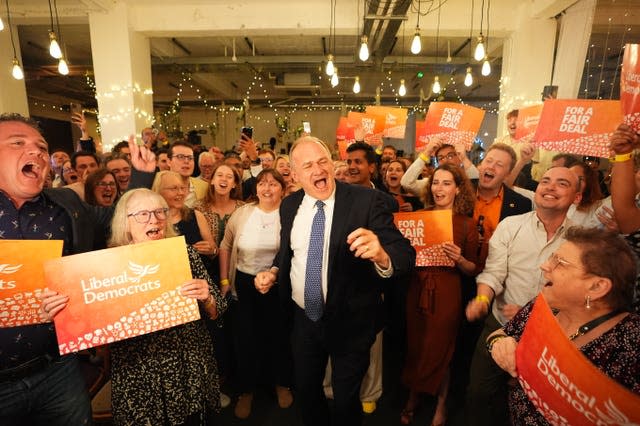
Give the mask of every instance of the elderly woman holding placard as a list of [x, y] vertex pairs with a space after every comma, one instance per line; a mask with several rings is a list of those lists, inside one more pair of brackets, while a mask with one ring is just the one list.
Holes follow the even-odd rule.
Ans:
[[[115, 425], [197, 425], [206, 424], [208, 413], [219, 408], [219, 393], [218, 376], [212, 342], [202, 319], [111, 344], [112, 368], [112, 411]], [[111, 247], [133, 244], [176, 236], [167, 218], [168, 206], [163, 197], [148, 189], [137, 189], [126, 192], [116, 206], [112, 223]], [[217, 318], [226, 308], [226, 303], [206, 271], [198, 254], [192, 247], [188, 247], [189, 261], [193, 278], [182, 284], [180, 291], [183, 296], [196, 299], [200, 305], [201, 317]], [[68, 298], [49, 291], [43, 301], [43, 310], [51, 319], [66, 306]]]
[[[640, 315], [629, 313], [636, 273], [635, 258], [627, 244], [615, 233], [595, 228], [572, 227], [565, 234], [566, 241], [541, 267], [547, 282], [542, 292], [550, 307], [556, 311], [556, 319], [563, 332], [588, 360], [609, 377], [636, 394], [640, 394]], [[517, 376], [516, 350], [532, 309], [533, 301], [523, 307], [502, 329], [496, 331], [487, 338], [487, 349], [498, 365], [513, 376]], [[528, 398], [519, 384], [509, 390], [509, 407], [512, 425], [544, 425], [549, 424]]]

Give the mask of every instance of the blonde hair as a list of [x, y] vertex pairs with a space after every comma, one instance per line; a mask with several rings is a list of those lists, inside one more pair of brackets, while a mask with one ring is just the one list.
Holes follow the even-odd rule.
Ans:
[[[145, 198], [156, 201], [164, 208], [168, 208], [167, 203], [161, 195], [148, 189], [140, 188], [127, 191], [120, 199], [116, 205], [111, 225], [111, 236], [108, 243], [108, 247], [114, 247], [131, 244], [132, 240], [129, 228], [128, 213], [128, 206], [130, 202]], [[174, 230], [168, 219], [165, 222], [165, 238], [177, 236]]]
[[[165, 170], [166, 171], [161, 171], [156, 174], [151, 190], [157, 193], [162, 196], [160, 193], [162, 180], [165, 176], [174, 176], [178, 178], [182, 182], [183, 178], [178, 172]], [[191, 213], [191, 209], [185, 205], [180, 209], [181, 219], [188, 219]]]

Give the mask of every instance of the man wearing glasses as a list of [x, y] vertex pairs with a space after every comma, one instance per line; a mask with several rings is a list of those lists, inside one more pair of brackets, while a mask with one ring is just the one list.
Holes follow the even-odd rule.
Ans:
[[564, 233], [571, 223], [567, 218], [567, 213], [571, 205], [579, 203], [581, 198], [580, 185], [577, 177], [569, 168], [557, 167], [548, 170], [542, 178], [535, 193], [535, 211], [505, 218], [498, 225], [489, 242], [489, 249], [484, 271], [477, 276], [477, 296], [467, 305], [466, 314], [468, 321], [475, 321], [486, 317], [483, 330], [477, 343], [472, 362], [465, 411], [465, 425], [504, 425], [507, 420], [507, 405], [506, 396], [508, 375], [493, 362], [485, 347], [485, 339], [493, 332], [501, 327], [515, 315], [520, 308], [537, 295], [544, 284], [540, 265], [549, 258], [564, 241]]
[[209, 188], [209, 184], [203, 180], [192, 177], [195, 164], [195, 159], [193, 149], [189, 143], [178, 141], [172, 144], [168, 152], [170, 170], [178, 173], [181, 175], [184, 185], [188, 186], [189, 190], [185, 200], [185, 206], [192, 208], [196, 201], [204, 198]]

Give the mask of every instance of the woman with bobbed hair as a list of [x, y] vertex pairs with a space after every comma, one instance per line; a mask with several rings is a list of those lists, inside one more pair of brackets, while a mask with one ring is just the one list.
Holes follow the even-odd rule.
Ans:
[[[640, 394], [640, 315], [630, 312], [636, 271], [635, 257], [625, 241], [617, 233], [596, 228], [570, 227], [565, 234], [566, 241], [541, 266], [547, 283], [541, 291], [550, 307], [557, 312], [556, 319], [563, 332], [588, 360], [609, 377], [634, 393]], [[491, 334], [487, 339], [487, 348], [498, 365], [515, 378], [517, 367], [515, 353], [533, 306], [532, 300], [526, 305], [502, 328]], [[520, 385], [516, 385], [509, 388], [509, 408], [512, 425], [545, 425], [550, 424], [535, 408]]]
[[87, 175], [84, 186], [85, 197], [85, 201], [89, 204], [97, 206], [110, 207], [117, 200], [119, 193], [116, 179], [114, 174], [105, 168], [101, 168]]

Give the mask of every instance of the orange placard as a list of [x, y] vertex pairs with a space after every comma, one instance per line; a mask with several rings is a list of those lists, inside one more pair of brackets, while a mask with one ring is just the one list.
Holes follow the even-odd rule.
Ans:
[[638, 60], [640, 45], [636, 44], [626, 44], [625, 47], [622, 68], [620, 83], [620, 97], [624, 123], [630, 126], [636, 133], [640, 133], [640, 61]]
[[471, 149], [474, 139], [482, 123], [485, 114], [484, 110], [467, 105], [449, 102], [432, 102], [429, 107], [425, 120], [426, 134], [440, 137], [444, 143], [456, 146], [463, 143], [467, 152]]
[[426, 122], [423, 120], [416, 120], [416, 132], [415, 153], [419, 153], [425, 149], [429, 142], [429, 139], [426, 130]]
[[515, 139], [518, 141], [525, 137], [534, 135], [538, 126], [543, 106], [542, 102], [541, 104], [519, 109], [516, 124], [516, 130]]
[[376, 117], [376, 122], [383, 122], [383, 137], [403, 139], [405, 135], [406, 124], [408, 112], [406, 108], [377, 106], [366, 106], [366, 114]]
[[380, 117], [365, 113], [351, 111], [347, 114], [348, 125], [354, 129], [363, 128], [365, 135], [363, 140], [373, 147], [382, 147], [382, 139], [384, 128], [384, 120]]
[[533, 144], [543, 149], [587, 156], [609, 157], [608, 139], [622, 120], [620, 101], [614, 100], [589, 100], [583, 99], [567, 100], [549, 99], [544, 102], [541, 117], [533, 140]]
[[530, 400], [551, 424], [566, 425], [605, 425], [614, 424], [621, 425], [640, 424], [640, 398], [610, 378], [589, 361], [564, 335], [542, 294], [537, 298], [516, 351], [516, 363], [519, 381]]
[[181, 296], [178, 289], [186, 281], [192, 278], [184, 236], [79, 254], [45, 262], [44, 267], [46, 280], [48, 287], [69, 297], [68, 305], [54, 318], [60, 353], [64, 354], [149, 333], [199, 319], [199, 309], [195, 300]]
[[0, 263], [0, 328], [42, 323], [39, 313], [41, 302], [36, 296], [45, 288], [45, 279], [43, 267], [43, 261], [58, 258], [62, 255], [63, 240], [0, 240], [0, 253], [2, 253]]
[[346, 154], [346, 150], [349, 145], [354, 142], [354, 128], [350, 126], [348, 122], [347, 117], [340, 117], [338, 125], [336, 132], [336, 140], [338, 147], [339, 153], [339, 157], [341, 160], [345, 160], [347, 156]]
[[411, 244], [416, 250], [416, 266], [455, 266], [455, 263], [443, 252], [442, 243], [453, 241], [452, 210], [429, 210], [431, 211], [407, 212], [394, 213], [394, 222], [396, 226], [405, 237], [410, 240]]

